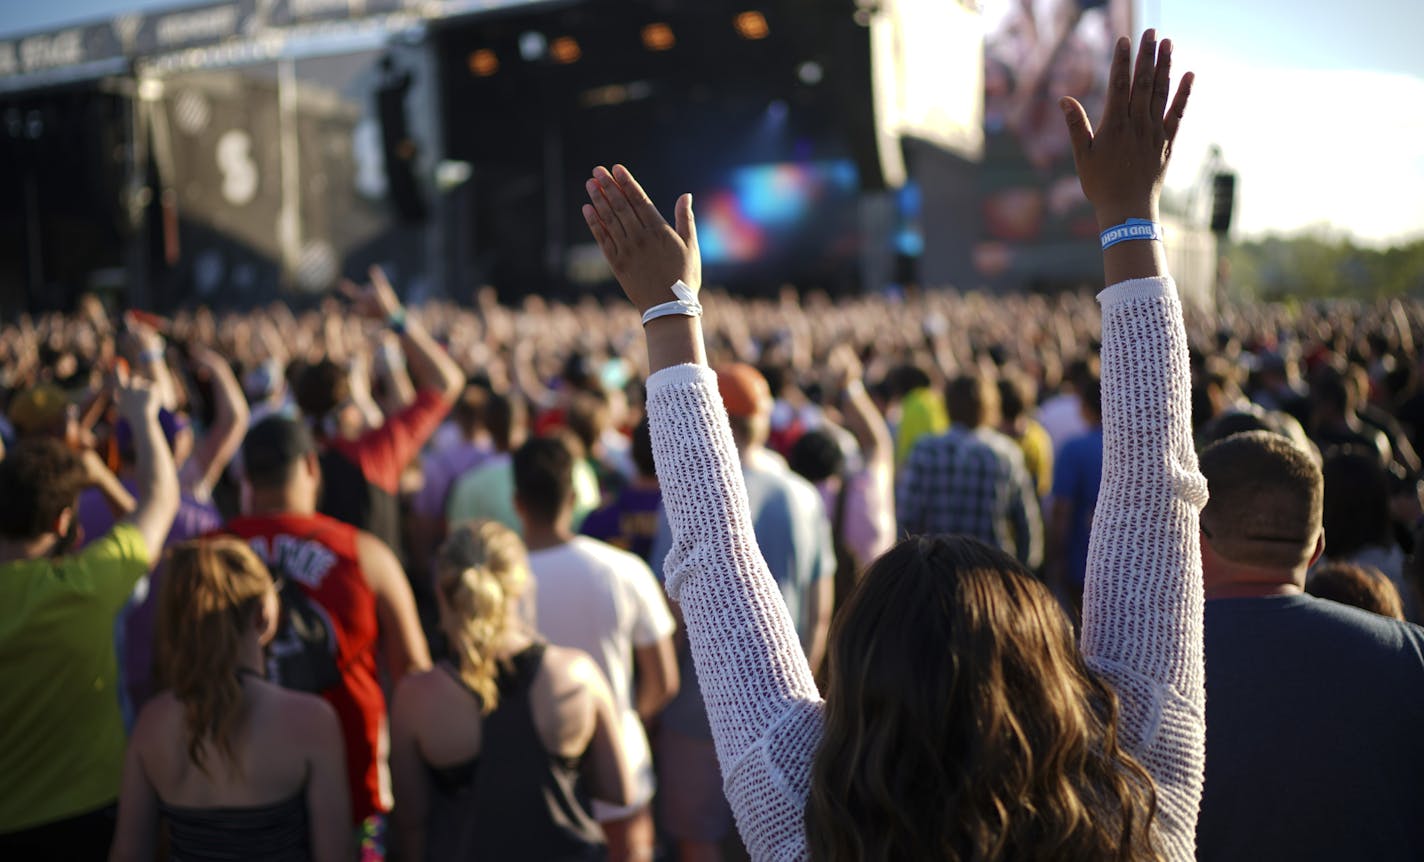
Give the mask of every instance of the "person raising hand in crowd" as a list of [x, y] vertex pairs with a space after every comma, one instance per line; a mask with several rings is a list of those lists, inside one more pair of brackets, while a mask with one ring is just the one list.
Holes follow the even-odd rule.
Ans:
[[826, 699], [817, 691], [794, 628], [754, 540], [735, 448], [702, 341], [699, 255], [690, 196], [679, 197], [670, 227], [626, 168], [594, 170], [583, 215], [625, 293], [643, 315], [649, 359], [648, 414], [674, 540], [665, 565], [669, 594], [681, 605], [732, 809], [753, 859], [1052, 857], [1191, 860], [1203, 767], [1202, 592], [1197, 518], [1206, 496], [1191, 439], [1187, 349], [1181, 309], [1154, 228], [1162, 179], [1192, 82], [1188, 74], [1168, 107], [1171, 44], [1144, 33], [1134, 74], [1127, 39], [1116, 45], [1104, 118], [1095, 132], [1077, 102], [1063, 101], [1082, 185], [1104, 229], [1104, 266], [1111, 286], [1103, 292], [1104, 480], [1088, 565], [1081, 653], [1072, 645], [1070, 624], [1046, 588], [1008, 554], [977, 541], [953, 536], [911, 536], [871, 564], [834, 626]]
[[464, 374], [414, 316], [408, 314], [381, 268], [372, 266], [369, 285], [344, 284], [344, 291], [355, 313], [366, 320], [381, 323], [398, 337], [417, 391], [411, 403], [376, 426], [369, 426], [352, 399], [352, 372], [328, 358], [303, 370], [295, 385], [297, 403], [317, 437], [322, 450], [320, 460], [324, 486], [319, 510], [324, 514], [371, 533], [395, 550], [402, 548], [398, 499], [400, 476], [439, 425], [465, 386]]
[[55, 437], [34, 437], [20, 442], [0, 463], [0, 716], [0, 769], [7, 778], [0, 792], [0, 859], [67, 860], [103, 857], [113, 833], [113, 806], [118, 793], [125, 741], [117, 693], [118, 684], [113, 633], [115, 618], [162, 549], [179, 504], [178, 478], [158, 420], [160, 393], [150, 382], [132, 377], [122, 367], [116, 374], [117, 409], [133, 431], [137, 506], [101, 538], [77, 552], [79, 491], [93, 479], [84, 459]]

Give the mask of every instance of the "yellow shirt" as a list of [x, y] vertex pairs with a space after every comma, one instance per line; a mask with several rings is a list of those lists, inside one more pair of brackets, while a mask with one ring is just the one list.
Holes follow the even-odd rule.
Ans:
[[1023, 435], [1017, 441], [1024, 455], [1026, 467], [1033, 478], [1038, 496], [1043, 499], [1048, 496], [1052, 488], [1053, 468], [1053, 451], [1052, 440], [1043, 426], [1029, 418], [1026, 422]]
[[922, 436], [943, 434], [949, 427], [949, 420], [942, 397], [928, 386], [910, 391], [902, 400], [895, 444], [895, 460], [897, 467], [903, 464], [916, 443]]
[[17, 831], [88, 812], [117, 799], [126, 742], [118, 702], [118, 675], [114, 644], [115, 619], [139, 579], [149, 570], [149, 554], [139, 531], [124, 522], [85, 549], [73, 555], [0, 564], [0, 777], [0, 833]]

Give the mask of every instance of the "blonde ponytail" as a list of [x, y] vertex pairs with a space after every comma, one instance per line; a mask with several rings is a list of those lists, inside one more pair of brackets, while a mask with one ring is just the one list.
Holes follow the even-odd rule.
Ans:
[[510, 608], [523, 593], [529, 574], [525, 550], [518, 536], [496, 521], [477, 521], [455, 528], [438, 552], [436, 561], [437, 585], [442, 599], [441, 622], [457, 662], [460, 679], [480, 698], [482, 714], [489, 714], [499, 705], [497, 647], [508, 626]]

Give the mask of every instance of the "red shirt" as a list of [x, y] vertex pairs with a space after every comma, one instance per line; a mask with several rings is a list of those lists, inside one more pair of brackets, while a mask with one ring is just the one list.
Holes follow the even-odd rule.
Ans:
[[389, 494], [398, 494], [400, 476], [451, 409], [438, 390], [418, 390], [414, 401], [404, 409], [388, 417], [381, 426], [369, 430], [354, 440], [331, 439], [325, 444], [359, 466], [367, 482]]
[[226, 532], [248, 540], [257, 555], [270, 565], [280, 559], [284, 571], [297, 582], [309, 598], [323, 608], [332, 621], [338, 644], [338, 663], [342, 670], [342, 683], [322, 693], [338, 715], [343, 734], [354, 818], [357, 823], [382, 810], [378, 750], [387, 705], [377, 675], [375, 656], [378, 628], [375, 596], [359, 566], [356, 528], [322, 515], [281, 514], [237, 518], [227, 524]]

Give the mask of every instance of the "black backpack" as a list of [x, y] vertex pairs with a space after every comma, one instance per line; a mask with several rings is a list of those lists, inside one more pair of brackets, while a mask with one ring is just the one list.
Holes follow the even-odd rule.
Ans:
[[278, 588], [280, 603], [278, 631], [266, 648], [268, 678], [285, 688], [318, 694], [341, 683], [342, 667], [336, 630], [326, 609], [307, 595], [298, 582], [286, 572], [282, 560], [274, 560], [269, 567]]

